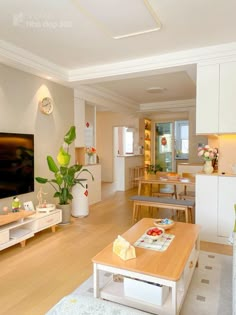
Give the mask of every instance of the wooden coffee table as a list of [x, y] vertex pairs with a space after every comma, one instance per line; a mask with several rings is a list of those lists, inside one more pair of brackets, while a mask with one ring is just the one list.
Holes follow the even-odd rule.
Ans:
[[[176, 222], [173, 228], [165, 232], [175, 236], [168, 248], [163, 252], [136, 247], [136, 258], [124, 262], [120, 257], [113, 253], [112, 249], [113, 243], [110, 244], [95, 256], [92, 260], [94, 268], [94, 297], [98, 297], [139, 309], [156, 314], [163, 314], [167, 315], [174, 314], [179, 314], [182, 305], [196, 265], [198, 260], [199, 252], [199, 234], [200, 226], [193, 224]], [[99, 288], [99, 271], [101, 270], [116, 274], [170, 287], [171, 289], [168, 298], [162, 306], [158, 306], [135, 299], [130, 298], [124, 295], [124, 283], [113, 281], [113, 276], [103, 288]], [[126, 232], [122, 236], [132, 244], [138, 240], [148, 228], [154, 226], [152, 218], [144, 218], [134, 225]]]

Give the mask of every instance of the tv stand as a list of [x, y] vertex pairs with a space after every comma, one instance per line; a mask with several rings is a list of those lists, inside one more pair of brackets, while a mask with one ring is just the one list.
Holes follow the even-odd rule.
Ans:
[[4, 249], [19, 243], [21, 244], [21, 247], [24, 247], [26, 243], [26, 240], [34, 236], [38, 232], [47, 228], [51, 228], [54, 233], [56, 229], [56, 225], [62, 221], [62, 210], [57, 209], [49, 213], [36, 213], [32, 215], [28, 216], [23, 219], [0, 226], [0, 250]]

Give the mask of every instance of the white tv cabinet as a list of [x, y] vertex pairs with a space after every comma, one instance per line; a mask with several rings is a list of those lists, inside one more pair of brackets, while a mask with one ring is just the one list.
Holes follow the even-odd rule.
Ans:
[[4, 225], [0, 227], [0, 250], [2, 250], [18, 243], [20, 243], [22, 247], [24, 247], [27, 239], [34, 236], [38, 232], [47, 228], [51, 227], [53, 233], [55, 230], [55, 226], [62, 221], [62, 210], [57, 209], [49, 213], [36, 213], [23, 219]]

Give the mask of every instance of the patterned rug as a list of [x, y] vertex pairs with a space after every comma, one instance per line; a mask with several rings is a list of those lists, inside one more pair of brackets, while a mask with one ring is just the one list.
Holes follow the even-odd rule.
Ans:
[[[190, 285], [183, 305], [181, 309], [180, 315], [232, 315], [232, 256], [228, 256], [201, 251], [200, 254], [198, 267], [195, 271]], [[80, 287], [57, 303], [46, 315], [113, 315], [129, 315], [148, 314], [150, 313], [143, 312], [114, 303], [106, 301], [98, 300], [93, 298], [93, 279], [92, 276], [80, 286]], [[101, 285], [106, 282], [107, 277], [111, 277], [111, 274], [105, 272], [101, 278]]]

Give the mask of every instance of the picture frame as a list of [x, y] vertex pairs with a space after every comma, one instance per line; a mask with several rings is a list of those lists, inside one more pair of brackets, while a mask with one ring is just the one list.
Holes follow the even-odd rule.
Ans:
[[24, 209], [24, 210], [29, 211], [35, 211], [35, 209], [32, 201], [28, 201], [23, 203]]

